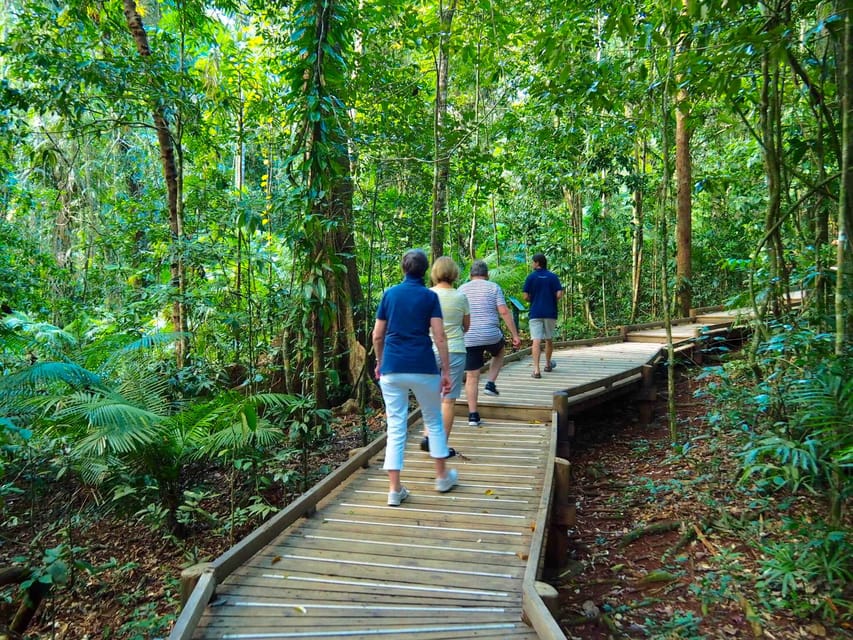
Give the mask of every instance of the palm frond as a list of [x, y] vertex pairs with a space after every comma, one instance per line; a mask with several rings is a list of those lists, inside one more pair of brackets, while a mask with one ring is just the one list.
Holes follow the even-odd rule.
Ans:
[[160, 415], [165, 416], [172, 412], [172, 407], [169, 398], [169, 380], [164, 376], [159, 376], [147, 369], [140, 367], [130, 372], [123, 379], [117, 391], [130, 402]]
[[274, 408], [283, 408], [290, 409], [298, 405], [302, 401], [298, 397], [290, 394], [272, 393], [261, 393], [246, 397], [244, 400], [245, 403], [250, 404], [255, 407]]
[[245, 414], [240, 414], [237, 419], [230, 424], [224, 425], [217, 431], [211, 433], [202, 448], [209, 453], [214, 454], [227, 450], [236, 451], [249, 447], [267, 448], [285, 439], [286, 435], [282, 428], [265, 419], [248, 420]]
[[74, 446], [76, 452], [82, 455], [90, 455], [101, 456], [107, 453], [124, 454], [138, 453], [157, 439], [158, 431], [157, 426], [163, 417], [131, 404], [117, 394], [102, 396], [84, 393], [77, 393], [67, 397], [67, 405], [58, 411], [56, 417], [60, 419], [74, 419], [86, 421], [87, 432]]
[[73, 388], [83, 388], [87, 387], [101, 389], [107, 388], [100, 376], [78, 365], [68, 362], [49, 361], [37, 363], [18, 372], [9, 375], [0, 380], [0, 394], [24, 388], [28, 390], [35, 390], [59, 384], [69, 385]]
[[107, 358], [103, 365], [104, 369], [110, 371], [123, 368], [129, 363], [134, 363], [139, 361], [140, 356], [147, 359], [154, 347], [175, 343], [187, 334], [180, 332], [161, 332], [154, 334], [147, 335], [122, 345]]
[[12, 332], [26, 337], [26, 349], [56, 359], [64, 354], [70, 347], [76, 347], [78, 342], [75, 336], [64, 330], [48, 323], [30, 321], [24, 314], [15, 312], [4, 317], [3, 324], [6, 329]]
[[838, 428], [847, 431], [850, 424], [853, 424], [853, 378], [845, 380], [837, 374], [826, 371], [814, 377], [798, 381], [789, 392], [789, 401], [797, 410], [797, 422], [808, 430], [834, 429]]

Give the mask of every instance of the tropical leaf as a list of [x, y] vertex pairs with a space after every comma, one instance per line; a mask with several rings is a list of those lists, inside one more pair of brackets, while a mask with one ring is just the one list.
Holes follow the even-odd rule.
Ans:
[[31, 321], [25, 315], [15, 312], [4, 317], [2, 325], [8, 332], [23, 336], [24, 340], [18, 342], [19, 345], [23, 344], [26, 351], [43, 356], [47, 356], [51, 359], [59, 359], [72, 347], [76, 347], [78, 342], [75, 336], [60, 328], [48, 323]]
[[88, 388], [106, 389], [105, 385], [100, 376], [74, 363], [50, 361], [52, 362], [40, 362], [20, 371], [5, 377], [0, 381], [0, 394], [25, 387], [33, 390], [63, 383], [74, 388]]
[[57, 412], [56, 418], [84, 421], [86, 425], [86, 434], [73, 446], [80, 455], [102, 456], [108, 453], [125, 454], [138, 454], [155, 441], [158, 434], [157, 425], [164, 418], [156, 414], [131, 404], [117, 394], [107, 396], [85, 393], [77, 393], [67, 397], [67, 405]]

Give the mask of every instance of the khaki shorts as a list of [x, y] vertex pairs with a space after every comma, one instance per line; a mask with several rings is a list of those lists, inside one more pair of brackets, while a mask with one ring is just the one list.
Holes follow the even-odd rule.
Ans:
[[556, 323], [556, 319], [550, 318], [531, 318], [529, 321], [529, 327], [532, 340], [551, 340], [553, 339]]

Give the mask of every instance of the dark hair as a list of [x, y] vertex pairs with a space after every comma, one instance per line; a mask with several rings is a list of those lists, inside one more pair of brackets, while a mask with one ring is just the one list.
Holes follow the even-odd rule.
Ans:
[[488, 276], [488, 265], [484, 260], [478, 259], [473, 262], [471, 266], [470, 273], [470, 277], [481, 277]]
[[406, 252], [402, 259], [401, 265], [403, 272], [407, 275], [417, 278], [423, 278], [428, 266], [428, 260], [424, 251], [420, 249], [413, 249]]
[[547, 260], [545, 255], [541, 253], [533, 254], [532, 261], [538, 264], [542, 269], [547, 269]]

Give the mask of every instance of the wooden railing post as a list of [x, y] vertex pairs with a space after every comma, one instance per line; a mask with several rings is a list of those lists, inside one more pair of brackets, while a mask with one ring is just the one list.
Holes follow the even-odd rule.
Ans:
[[654, 401], [656, 400], [657, 392], [654, 377], [654, 367], [650, 365], [644, 365], [642, 368], [642, 387], [639, 394], [639, 419], [641, 424], [646, 425], [650, 423], [653, 417]]
[[567, 565], [569, 542], [568, 529], [576, 524], [575, 509], [570, 493], [570, 472], [571, 466], [568, 460], [560, 458], [555, 458], [553, 496], [550, 521], [546, 546], [546, 566], [552, 570], [559, 570]]
[[556, 453], [558, 457], [568, 458], [570, 451], [570, 440], [574, 435], [574, 423], [569, 417], [568, 392], [560, 391], [553, 394], [553, 410], [556, 414], [557, 418], [557, 449]]
[[180, 576], [180, 602], [181, 610], [185, 606], [201, 576], [206, 572], [212, 570], [212, 562], [203, 562], [189, 567], [182, 570]]

